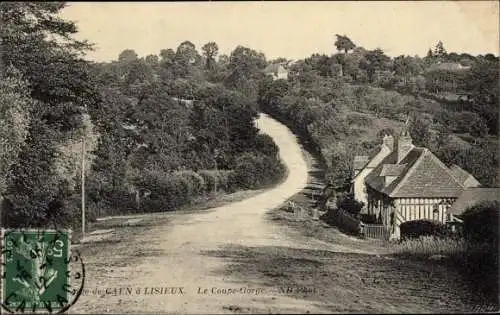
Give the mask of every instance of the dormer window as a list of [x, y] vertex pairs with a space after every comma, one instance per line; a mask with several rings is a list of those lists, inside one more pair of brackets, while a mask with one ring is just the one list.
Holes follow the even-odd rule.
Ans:
[[399, 176], [406, 166], [406, 164], [400, 164], [402, 165], [394, 164], [384, 164], [381, 171], [380, 176], [384, 177], [384, 183], [386, 187], [390, 184]]

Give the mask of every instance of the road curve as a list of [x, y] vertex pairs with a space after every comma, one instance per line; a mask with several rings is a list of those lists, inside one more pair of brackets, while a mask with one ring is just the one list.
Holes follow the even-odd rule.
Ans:
[[[256, 122], [258, 129], [272, 137], [279, 148], [281, 157], [288, 170], [288, 178], [278, 186], [248, 199], [196, 214], [175, 216], [169, 226], [153, 226], [143, 235], [136, 236], [127, 246], [140, 246], [141, 242], [153, 246], [156, 254], [145, 258], [135, 265], [130, 264], [114, 269], [112, 274], [99, 274], [97, 266], [89, 271], [87, 287], [92, 288], [98, 286], [114, 287], [118, 286], [136, 288], [181, 286], [184, 294], [180, 295], [152, 295], [108, 296], [104, 298], [93, 296], [83, 296], [74, 308], [72, 312], [153, 313], [179, 313], [186, 314], [231, 313], [226, 306], [233, 305], [255, 312], [278, 312], [282, 313], [325, 312], [307, 301], [294, 299], [286, 296], [273, 293], [276, 288], [263, 288], [264, 292], [258, 295], [241, 294], [223, 295], [199, 294], [199, 288], [218, 288], [253, 287], [251, 283], [240, 283], [230, 275], [222, 276], [221, 271], [231, 262], [227, 259], [204, 254], [208, 251], [217, 251], [228, 245], [255, 246], [285, 246], [299, 248], [331, 248], [330, 245], [294, 234], [285, 227], [274, 224], [265, 219], [264, 214], [269, 210], [275, 208], [305, 187], [308, 179], [308, 168], [296, 138], [287, 127], [262, 113]], [[92, 263], [98, 266], [99, 262], [97, 257]]]

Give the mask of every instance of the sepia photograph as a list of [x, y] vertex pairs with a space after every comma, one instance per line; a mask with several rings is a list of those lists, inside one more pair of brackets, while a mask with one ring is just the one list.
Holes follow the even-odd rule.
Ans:
[[0, 2], [0, 314], [333, 314], [498, 313], [500, 309], [499, 268], [500, 172], [499, 166], [500, 4], [496, 1], [288, 1], [30, 2]]

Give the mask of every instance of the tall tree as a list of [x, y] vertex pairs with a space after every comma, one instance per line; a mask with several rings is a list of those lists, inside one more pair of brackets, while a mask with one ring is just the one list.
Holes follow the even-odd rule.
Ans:
[[174, 67], [175, 65], [174, 73], [176, 77], [180, 77], [185, 78], [193, 74], [195, 65], [199, 64], [201, 58], [196, 49], [196, 46], [192, 42], [188, 41], [184, 41], [178, 46], [175, 57], [175, 62]]
[[445, 60], [447, 56], [447, 52], [442, 41], [438, 41], [434, 49], [433, 56], [437, 58], [438, 60], [443, 61]]
[[266, 60], [264, 54], [243, 46], [239, 46], [231, 53], [228, 66], [229, 74], [225, 80], [225, 85], [230, 88], [237, 90], [256, 101], [258, 96], [258, 82], [263, 74], [262, 70], [266, 67]]
[[338, 51], [344, 51], [346, 55], [350, 50], [351, 50], [355, 48], [356, 46], [351, 39], [344, 35], [342, 35], [336, 34], [336, 40], [334, 44], [336, 47]]
[[175, 58], [177, 62], [181, 63], [183, 65], [190, 65], [194, 64], [199, 61], [200, 56], [199, 55], [196, 49], [196, 47], [192, 42], [188, 41], [184, 41], [179, 45], [177, 49]]
[[212, 68], [215, 62], [215, 58], [217, 55], [219, 50], [218, 45], [214, 42], [207, 42], [202, 48], [203, 53], [206, 58], [206, 66], [209, 70], [210, 69]]
[[71, 178], [65, 178], [59, 173], [55, 157], [68, 139], [81, 137], [84, 124], [82, 112], [85, 107], [91, 109], [96, 106], [98, 99], [94, 83], [89, 76], [88, 62], [80, 58], [91, 47], [87, 42], [75, 40], [73, 36], [78, 30], [73, 22], [62, 19], [59, 14], [66, 4], [58, 2], [42, 2], [38, 3], [18, 2], [1, 2], [0, 9], [2, 51], [1, 68], [5, 69], [10, 66], [17, 68], [31, 90], [30, 97], [35, 100], [29, 110], [35, 113], [31, 118], [28, 126], [26, 140], [20, 152], [18, 161], [14, 164], [7, 180], [7, 189], [4, 202], [9, 211], [7, 223], [12, 226], [21, 225], [29, 225], [33, 226], [47, 224], [56, 220], [67, 219], [69, 209], [68, 198], [72, 193]]

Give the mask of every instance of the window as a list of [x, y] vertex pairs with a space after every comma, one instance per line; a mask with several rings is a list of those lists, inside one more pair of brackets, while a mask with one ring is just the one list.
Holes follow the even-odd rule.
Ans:
[[437, 221], [439, 221], [439, 209], [438, 205], [434, 205], [433, 215], [433, 219]]

